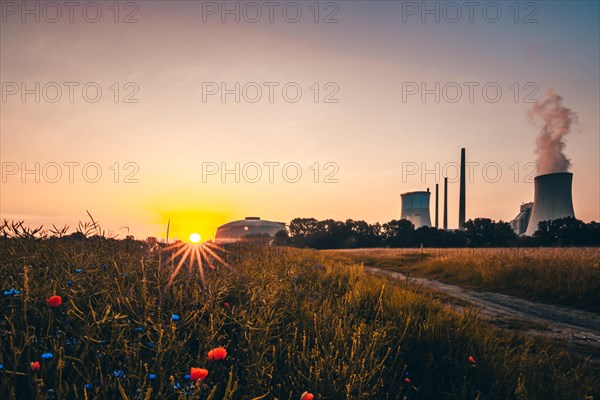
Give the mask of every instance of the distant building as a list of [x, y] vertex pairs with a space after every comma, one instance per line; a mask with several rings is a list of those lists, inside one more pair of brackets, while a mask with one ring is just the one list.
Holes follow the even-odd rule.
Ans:
[[530, 218], [534, 202], [528, 202], [530, 203], [525, 203], [521, 205], [519, 214], [511, 221], [511, 226], [514, 232], [518, 235], [526, 234], [527, 229]]
[[223, 244], [236, 242], [249, 239], [253, 237], [266, 236], [274, 237], [276, 233], [282, 230], [286, 230], [285, 223], [262, 220], [258, 217], [247, 217], [243, 220], [234, 221], [223, 225], [217, 228], [215, 239], [215, 243]]
[[416, 228], [423, 226], [431, 226], [429, 203], [430, 203], [430, 193], [428, 188], [427, 191], [419, 191], [409, 192], [401, 194], [402, 204], [401, 219], [405, 219], [411, 221]]

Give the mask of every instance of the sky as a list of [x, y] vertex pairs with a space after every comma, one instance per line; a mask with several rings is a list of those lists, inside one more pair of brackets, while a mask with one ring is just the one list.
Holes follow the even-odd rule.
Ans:
[[71, 226], [89, 219], [86, 210], [108, 231], [122, 235], [165, 237], [167, 222], [171, 220], [171, 237], [185, 238], [198, 231], [204, 240], [212, 239], [218, 225], [249, 216], [287, 223], [297, 217], [384, 222], [400, 218], [402, 192], [431, 189], [449, 176], [449, 227], [458, 227], [457, 164], [464, 146], [469, 167], [466, 218], [484, 217], [507, 221], [517, 216], [520, 204], [533, 200], [537, 137], [542, 127], [528, 119], [528, 111], [551, 90], [563, 98], [563, 105], [577, 114], [577, 122], [565, 138], [565, 155], [572, 161], [574, 214], [583, 221], [600, 220], [600, 13], [597, 1], [479, 2], [471, 9], [462, 2], [343, 1], [255, 2], [160, 1], [51, 3], [3, 2], [0, 29], [0, 156], [2, 165], [0, 219], [24, 220], [29, 226]]

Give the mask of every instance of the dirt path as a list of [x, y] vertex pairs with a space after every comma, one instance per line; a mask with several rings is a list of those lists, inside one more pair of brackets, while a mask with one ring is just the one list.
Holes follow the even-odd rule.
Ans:
[[[479, 315], [490, 323], [507, 329], [518, 330], [528, 334], [537, 335], [544, 335], [565, 343], [571, 348], [584, 355], [589, 355], [596, 359], [600, 359], [600, 315], [567, 307], [534, 302], [498, 293], [482, 292], [471, 290], [429, 279], [412, 277], [408, 278], [404, 274], [372, 267], [364, 267], [367, 272], [409, 282], [427, 287], [480, 309]], [[442, 299], [446, 304], [456, 308], [465, 308], [464, 304]]]

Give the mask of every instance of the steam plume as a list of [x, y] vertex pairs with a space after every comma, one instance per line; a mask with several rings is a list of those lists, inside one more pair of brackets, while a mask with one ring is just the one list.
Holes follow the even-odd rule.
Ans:
[[530, 122], [541, 123], [542, 127], [536, 142], [537, 147], [535, 151], [538, 156], [537, 161], [538, 171], [538, 175], [560, 172], [567, 172], [571, 165], [570, 161], [563, 152], [566, 145], [564, 140], [565, 136], [569, 134], [571, 126], [577, 121], [577, 114], [568, 108], [564, 107], [562, 103], [563, 98], [550, 89], [542, 101], [534, 105], [528, 113]]

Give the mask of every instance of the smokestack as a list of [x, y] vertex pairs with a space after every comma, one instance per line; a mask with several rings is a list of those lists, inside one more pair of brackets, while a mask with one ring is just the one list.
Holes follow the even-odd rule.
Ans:
[[542, 221], [552, 220], [567, 217], [575, 217], [574, 213], [572, 199], [572, 182], [573, 174], [566, 172], [541, 175], [534, 178], [535, 185], [534, 204], [525, 235], [533, 235], [538, 228], [538, 223]]
[[463, 229], [465, 224], [466, 192], [465, 188], [466, 184], [465, 169], [465, 148], [461, 148], [461, 160], [460, 183], [459, 206], [459, 229]]
[[439, 227], [439, 184], [436, 183], [435, 202], [435, 228], [438, 229]]
[[448, 229], [448, 217], [447, 219], [448, 213], [448, 178], [444, 176], [444, 200], [443, 229], [446, 230]]

